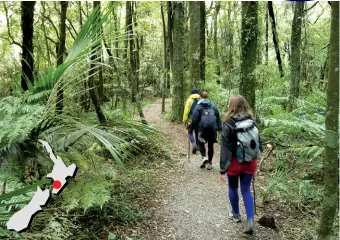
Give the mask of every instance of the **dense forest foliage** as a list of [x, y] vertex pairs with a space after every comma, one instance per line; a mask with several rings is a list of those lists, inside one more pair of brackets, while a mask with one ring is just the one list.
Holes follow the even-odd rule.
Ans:
[[[287, 226], [296, 239], [327, 239], [338, 234], [339, 120], [339, 2], [242, 2], [224, 1], [180, 2], [98, 2], [75, 1], [45, 2], [26, 2], [1, 2], [0, 9], [0, 164], [0, 238], [24, 239], [65, 239], [74, 236], [78, 239], [114, 239], [121, 232], [111, 226], [140, 223], [147, 218], [147, 213], [140, 211], [135, 203], [148, 194], [146, 188], [138, 187], [138, 183], [154, 181], [148, 169], [154, 168], [159, 158], [171, 160], [160, 133], [145, 120], [143, 107], [156, 97], [163, 99], [162, 112], [168, 121], [181, 122], [186, 97], [194, 86], [207, 91], [221, 113], [225, 112], [230, 98], [233, 94], [241, 94], [247, 99], [259, 123], [264, 144], [269, 150], [268, 155], [262, 157], [259, 168], [267, 183], [261, 186], [260, 202], [288, 206], [306, 217], [296, 226]], [[46, 208], [36, 216], [29, 230], [21, 233], [7, 231], [6, 223], [12, 214], [27, 205], [38, 185], [48, 187], [52, 184], [45, 176], [51, 171], [53, 165], [38, 139], [46, 140], [67, 165], [75, 163], [79, 169], [76, 176], [59, 196], [53, 196]], [[165, 98], [172, 98], [172, 109], [165, 108]]]

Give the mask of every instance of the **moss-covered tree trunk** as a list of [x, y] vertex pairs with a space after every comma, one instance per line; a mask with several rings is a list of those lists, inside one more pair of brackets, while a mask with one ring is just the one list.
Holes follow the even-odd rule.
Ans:
[[[167, 2], [167, 6], [168, 24], [168, 45], [169, 63], [169, 68], [171, 73], [172, 73], [173, 65], [173, 9], [172, 2], [168, 1], [170, 2]], [[170, 76], [168, 83], [167, 89], [170, 89], [170, 87], [172, 83], [172, 76]]]
[[33, 42], [33, 33], [34, 29], [33, 22], [35, 1], [22, 1], [21, 4], [21, 18], [22, 42], [22, 55], [21, 64], [22, 68], [21, 81], [21, 86], [24, 91], [28, 90], [27, 81], [31, 82], [33, 85], [34, 79], [34, 65]]
[[255, 92], [256, 80], [254, 71], [256, 66], [257, 41], [258, 33], [258, 2], [253, 1], [249, 2], [242, 2], [242, 12], [241, 47], [241, 71], [240, 94], [246, 98], [249, 103], [250, 107], [254, 110], [255, 104]]
[[136, 79], [137, 75], [136, 74], [137, 63], [136, 48], [135, 50], [134, 36], [132, 20], [133, 12], [133, 3], [135, 2], [127, 2], [128, 6], [127, 19], [128, 17], [128, 31], [130, 36], [129, 37], [129, 45], [130, 65], [131, 71], [130, 76], [131, 76], [130, 80], [131, 84], [132, 100], [132, 102], [136, 102], [136, 96], [137, 92], [136, 83], [137, 85]]
[[331, 2], [331, 10], [332, 8], [331, 18], [329, 64], [329, 75], [327, 95], [327, 102], [326, 119], [325, 123], [326, 127], [326, 142], [324, 166], [324, 191], [323, 208], [319, 230], [319, 239], [331, 239], [331, 231], [333, 227], [334, 220], [339, 202], [339, 198], [338, 194], [339, 188], [339, 2]]
[[269, 26], [268, 21], [268, 8], [266, 5], [265, 14], [265, 63], [267, 66], [268, 62], [268, 49], [269, 51], [268, 44], [268, 30]]
[[283, 77], [284, 75], [282, 64], [281, 55], [280, 53], [279, 42], [276, 27], [275, 17], [273, 7], [273, 3], [274, 2], [270, 1], [268, 3], [268, 9], [269, 15], [271, 20], [272, 30], [273, 41], [275, 49], [277, 59], [279, 71], [280, 73], [280, 77]]
[[[60, 35], [58, 48], [57, 51], [57, 66], [60, 66], [63, 62], [63, 57], [65, 49], [66, 33], [66, 18], [68, 3], [67, 1], [61, 1], [60, 4], [61, 8], [60, 17], [60, 24], [59, 31]], [[58, 87], [57, 96], [56, 111], [59, 115], [60, 114], [62, 113], [63, 105], [63, 90], [62, 85], [59, 85]]]
[[232, 16], [232, 12], [235, 10], [236, 2], [228, 2], [227, 5], [227, 23], [225, 36], [226, 40], [225, 42], [227, 47], [225, 53], [222, 50], [221, 52], [225, 57], [221, 60], [222, 66], [225, 66], [226, 75], [225, 73], [224, 77], [225, 79], [222, 85], [225, 89], [226, 88], [228, 84], [230, 88], [232, 83], [230, 79], [231, 74], [234, 67], [234, 63], [233, 59], [234, 59], [233, 55], [234, 51], [234, 24], [235, 20], [233, 20]]
[[173, 80], [172, 89], [173, 87], [172, 108], [172, 120], [177, 122], [181, 121], [184, 108], [184, 64], [184, 13], [183, 2], [173, 2], [173, 46], [173, 65], [172, 70]]
[[205, 1], [201, 1], [199, 2], [200, 4], [200, 78], [201, 82], [205, 85], [205, 60], [206, 56], [205, 43], [206, 39], [205, 32], [206, 16]]
[[162, 92], [162, 113], [166, 112], [165, 111], [165, 96], [167, 81], [168, 72], [168, 68], [167, 49], [168, 49], [167, 44], [167, 40], [166, 25], [165, 20], [163, 6], [161, 2], [161, 15], [162, 19], [163, 35], [163, 40], [164, 64], [164, 68]]
[[132, 77], [132, 92], [135, 94], [132, 99], [136, 104], [137, 109], [140, 117], [143, 123], [147, 125], [143, 111], [141, 101], [142, 103], [142, 92], [140, 92], [139, 87], [139, 71], [140, 61], [139, 57], [140, 49], [139, 39], [138, 35], [139, 35], [136, 31], [138, 25], [137, 24], [137, 19], [136, 15], [137, 3], [136, 1], [132, 1], [130, 5], [130, 14], [132, 18], [131, 21], [133, 23], [130, 28], [131, 35], [135, 37], [131, 37], [130, 42], [130, 61]]
[[194, 87], [198, 87], [200, 82], [200, 2], [198, 1], [190, 1], [189, 4], [189, 20], [190, 24], [189, 41], [189, 54], [190, 74], [190, 89]]
[[220, 2], [217, 2], [216, 0], [215, 4], [214, 19], [214, 30], [213, 34], [214, 50], [214, 57], [217, 64], [216, 65], [216, 69], [215, 71], [216, 75], [220, 76], [220, 67], [219, 62], [218, 45], [217, 33], [218, 29], [218, 16], [220, 8]]
[[291, 59], [290, 63], [291, 67], [291, 75], [290, 90], [288, 106], [288, 111], [292, 111], [294, 104], [294, 100], [298, 98], [299, 96], [300, 74], [300, 70], [301, 48], [301, 25], [304, 12], [304, 2], [295, 2], [294, 15], [292, 26], [291, 39]]

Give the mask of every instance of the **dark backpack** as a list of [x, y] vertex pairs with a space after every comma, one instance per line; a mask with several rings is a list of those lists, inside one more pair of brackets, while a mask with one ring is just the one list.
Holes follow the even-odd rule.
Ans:
[[195, 108], [197, 104], [198, 100], [198, 98], [194, 99], [194, 101], [191, 106], [189, 114], [189, 117], [192, 118], [194, 111]]
[[213, 129], [216, 125], [216, 118], [214, 109], [210, 107], [211, 108], [205, 108], [203, 109], [200, 123], [203, 129]]

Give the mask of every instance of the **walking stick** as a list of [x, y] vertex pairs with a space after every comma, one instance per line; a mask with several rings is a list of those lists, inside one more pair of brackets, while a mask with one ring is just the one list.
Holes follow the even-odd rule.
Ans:
[[188, 156], [187, 154], [188, 163], [190, 163], [190, 139], [188, 135]]
[[254, 213], [256, 216], [256, 199], [255, 188], [254, 184], [255, 180], [255, 176], [256, 172], [253, 177], [252, 185], [254, 198]]

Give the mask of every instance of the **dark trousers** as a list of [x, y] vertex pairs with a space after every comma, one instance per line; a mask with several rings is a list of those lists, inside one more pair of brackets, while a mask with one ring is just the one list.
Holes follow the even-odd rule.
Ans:
[[[208, 146], [208, 162], [211, 163], [212, 163], [212, 160], [214, 152], [214, 144], [216, 141], [216, 132], [214, 131], [207, 131], [209, 132], [205, 132], [201, 133], [201, 137], [205, 140]], [[199, 149], [202, 157], [206, 157], [206, 152], [205, 143], [199, 141]]]

